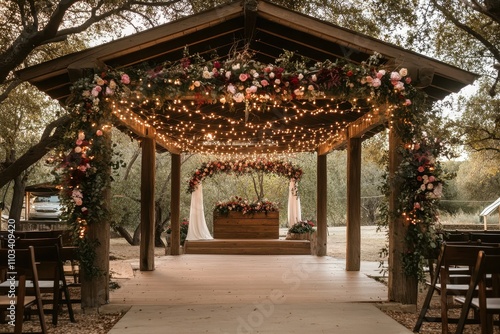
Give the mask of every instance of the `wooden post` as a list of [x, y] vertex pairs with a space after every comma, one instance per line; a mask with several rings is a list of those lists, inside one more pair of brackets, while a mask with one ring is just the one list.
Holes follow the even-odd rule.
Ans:
[[325, 256], [327, 253], [327, 155], [319, 155], [318, 153], [317, 158], [317, 228], [316, 232], [317, 244], [317, 256]]
[[156, 171], [155, 160], [156, 157], [155, 152], [155, 130], [151, 128], [146, 130], [147, 137], [142, 138], [142, 153], [141, 176], [141, 229], [140, 252], [140, 271], [150, 271], [154, 270], [154, 257], [155, 235], [155, 169]]
[[[84, 274], [81, 275], [81, 306], [84, 311], [95, 312], [100, 306], [109, 303], [109, 261], [110, 239], [110, 222], [106, 218], [88, 225], [86, 235], [89, 240], [93, 241], [97, 241], [98, 245], [95, 249], [95, 253], [96, 257], [93, 264], [102, 271], [102, 275], [95, 277], [88, 277]], [[110, 167], [106, 170], [102, 171], [102, 179], [106, 184], [103, 193], [103, 206], [109, 211], [111, 200], [110, 181], [111, 169]], [[111, 130], [105, 130], [104, 133], [107, 148], [103, 152], [111, 152]], [[108, 162], [107, 166], [111, 166], [111, 154], [106, 154], [102, 159]]]
[[349, 138], [347, 144], [347, 217], [346, 236], [347, 240], [346, 247], [346, 271], [360, 271], [361, 239], [361, 138]]
[[394, 301], [403, 304], [411, 304], [416, 305], [417, 301], [418, 283], [416, 278], [405, 275], [403, 268], [402, 254], [406, 251], [406, 248], [404, 239], [408, 228], [401, 214], [397, 213], [398, 205], [398, 201], [402, 180], [395, 175], [402, 160], [402, 157], [398, 150], [401, 145], [401, 139], [396, 135], [394, 130], [391, 130], [389, 137], [389, 172], [390, 184], [389, 207], [389, 258], [388, 297], [390, 301]]
[[181, 158], [180, 154], [173, 154], [172, 152], [171, 157], [171, 230], [171, 255], [180, 255], [180, 189], [181, 167]]

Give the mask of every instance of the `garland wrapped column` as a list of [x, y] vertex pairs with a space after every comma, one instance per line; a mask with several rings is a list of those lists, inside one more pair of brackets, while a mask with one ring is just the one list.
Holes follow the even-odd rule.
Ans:
[[418, 285], [417, 277], [409, 275], [403, 270], [404, 266], [404, 261], [403, 256], [408, 250], [405, 240], [408, 230], [408, 225], [405, 220], [400, 211], [400, 200], [402, 184], [404, 180], [396, 174], [399, 169], [403, 158], [400, 151], [401, 145], [401, 139], [394, 130], [391, 130], [389, 136], [389, 183], [390, 187], [389, 200], [389, 262], [388, 269], [389, 273], [388, 282], [388, 296], [390, 301], [395, 301], [404, 304], [409, 304], [416, 305], [417, 301]]

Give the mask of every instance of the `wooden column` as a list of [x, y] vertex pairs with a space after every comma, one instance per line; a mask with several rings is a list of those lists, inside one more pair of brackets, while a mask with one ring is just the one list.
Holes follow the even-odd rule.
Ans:
[[[95, 253], [94, 266], [100, 270], [103, 274], [96, 277], [88, 277], [84, 274], [81, 275], [81, 306], [84, 311], [92, 313], [97, 311], [100, 306], [109, 303], [109, 261], [110, 239], [110, 224], [109, 219], [102, 219], [99, 221], [95, 221], [87, 226], [86, 238], [92, 243], [96, 242], [95, 249]], [[102, 195], [103, 197], [103, 205], [105, 210], [109, 210], [111, 201], [110, 181], [111, 179], [111, 153], [111, 140], [111, 132], [108, 128], [104, 133], [106, 149], [101, 157], [109, 167], [105, 170], [99, 172], [99, 177], [105, 185]]]
[[154, 129], [147, 129], [147, 137], [142, 138], [142, 154], [141, 177], [141, 230], [140, 253], [140, 271], [149, 271], [154, 270], [154, 257], [155, 235], [155, 173], [156, 169], [155, 160], [156, 157], [155, 152], [156, 150]]
[[349, 138], [347, 145], [347, 219], [346, 236], [347, 240], [346, 247], [346, 270], [351, 271], [360, 271], [361, 239], [361, 138]]
[[172, 152], [171, 157], [171, 226], [172, 230], [171, 235], [171, 255], [180, 255], [180, 190], [181, 168], [181, 158], [180, 154], [173, 154]]
[[391, 130], [389, 137], [389, 172], [390, 184], [389, 207], [389, 256], [388, 265], [389, 269], [388, 286], [388, 297], [390, 301], [394, 301], [403, 304], [417, 304], [417, 293], [418, 283], [416, 278], [405, 276], [403, 268], [402, 254], [406, 251], [405, 238], [407, 227], [401, 214], [397, 214], [398, 206], [398, 199], [400, 195], [400, 187], [403, 179], [397, 178], [395, 174], [403, 158], [397, 148], [401, 146], [401, 139], [396, 135], [394, 130]]
[[317, 217], [316, 215], [317, 223], [316, 235], [317, 239], [317, 256], [325, 256], [327, 253], [327, 155], [319, 155], [318, 153], [317, 158]]

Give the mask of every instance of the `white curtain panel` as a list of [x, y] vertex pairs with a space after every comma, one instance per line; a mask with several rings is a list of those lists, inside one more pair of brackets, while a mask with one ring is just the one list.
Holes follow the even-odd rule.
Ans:
[[192, 194], [190, 210], [189, 226], [187, 235], [186, 240], [194, 240], [209, 239], [213, 239], [208, 229], [205, 218], [203, 200], [202, 184], [200, 183]]
[[289, 227], [302, 220], [301, 215], [301, 210], [300, 197], [298, 196], [298, 192], [296, 188], [296, 184], [295, 179], [291, 179], [289, 185], [288, 211], [288, 221]]

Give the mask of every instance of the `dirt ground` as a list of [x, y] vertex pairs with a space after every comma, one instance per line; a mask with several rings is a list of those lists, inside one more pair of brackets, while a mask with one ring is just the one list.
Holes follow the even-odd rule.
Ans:
[[[379, 253], [381, 249], [385, 244], [386, 237], [384, 232], [376, 232], [376, 226], [361, 226], [361, 261], [380, 261]], [[328, 255], [337, 258], [345, 258], [346, 248], [346, 227], [330, 227], [328, 230], [328, 246], [327, 244]], [[110, 253], [111, 259], [121, 260], [137, 258], [139, 257], [139, 246], [131, 246], [122, 238], [114, 238], [111, 240]], [[164, 255], [165, 253], [164, 248], [155, 248], [155, 255]], [[284, 236], [285, 232], [283, 231], [279, 233]]]

